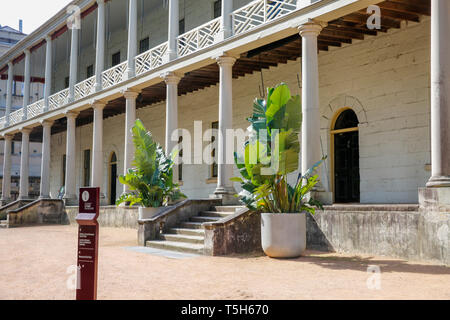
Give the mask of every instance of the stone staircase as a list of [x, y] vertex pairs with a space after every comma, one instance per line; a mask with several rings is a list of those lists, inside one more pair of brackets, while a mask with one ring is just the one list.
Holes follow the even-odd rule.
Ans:
[[204, 254], [204, 246], [205, 232], [203, 226], [204, 223], [211, 222], [217, 222], [235, 213], [242, 206], [216, 206], [207, 211], [199, 212], [198, 216], [191, 217], [189, 221], [184, 221], [174, 228], [169, 229], [168, 232], [160, 235], [160, 240], [146, 242], [146, 247], [158, 249], [174, 251], [197, 254]]
[[9, 226], [8, 221], [6, 220], [1, 220], [0, 223], [0, 228], [8, 228]]

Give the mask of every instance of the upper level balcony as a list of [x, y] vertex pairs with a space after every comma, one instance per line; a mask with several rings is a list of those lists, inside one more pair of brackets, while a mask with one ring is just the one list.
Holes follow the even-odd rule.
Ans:
[[[60, 24], [57, 28], [46, 31], [39, 29], [0, 58], [0, 73], [9, 73], [8, 63], [13, 66], [13, 76], [17, 72], [25, 72], [26, 57], [20, 45], [30, 38], [34, 44], [30, 49], [31, 61], [31, 79], [45, 79], [46, 86], [50, 83], [47, 97], [29, 104], [25, 107], [0, 118], [0, 130], [14, 126], [83, 99], [91, 98], [133, 78], [140, 77], [172, 61], [192, 55], [197, 52], [231, 38], [261, 27], [284, 16], [317, 2], [313, 0], [257, 0], [253, 1], [235, 0], [231, 9], [226, 15], [221, 15], [221, 1], [209, 1], [203, 0], [201, 5], [188, 0], [178, 10], [178, 24], [175, 33], [175, 39], [171, 40], [170, 13], [169, 2], [152, 1], [137, 1], [136, 28], [135, 40], [137, 48], [136, 55], [130, 58], [128, 52], [130, 20], [130, 8], [127, 1], [119, 0], [107, 0], [104, 8], [105, 32], [104, 65], [109, 67], [98, 76], [95, 74], [98, 46], [97, 32], [99, 15], [91, 14], [98, 8], [98, 4], [91, 1], [76, 0], [72, 3], [79, 5], [81, 18], [76, 50], [76, 60], [74, 60], [71, 33], [66, 24]], [[46, 80], [46, 59], [51, 61], [51, 78]], [[75, 79], [85, 79], [71, 84], [70, 68], [75, 68], [76, 76], [71, 75]], [[171, 46], [174, 46], [175, 55], [170, 56]], [[57, 24], [51, 20], [44, 26]], [[226, 28], [231, 29], [228, 35], [223, 33]], [[60, 17], [70, 16], [59, 13]]]

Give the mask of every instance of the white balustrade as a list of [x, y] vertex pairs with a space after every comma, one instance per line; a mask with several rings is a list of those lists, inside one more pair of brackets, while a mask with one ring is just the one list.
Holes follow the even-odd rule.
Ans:
[[1, 117], [0, 120], [0, 129], [4, 127], [6, 123], [6, 117]]
[[23, 118], [23, 108], [20, 109], [16, 111], [11, 113], [10, 116], [10, 120], [9, 125], [13, 125], [22, 122]]
[[135, 58], [136, 68], [136, 76], [156, 68], [164, 64], [164, 58], [167, 52], [168, 48], [168, 43], [166, 42], [154, 48], [139, 55]]
[[235, 35], [243, 33], [261, 25], [267, 22], [272, 21], [292, 12], [297, 9], [297, 0], [258, 0], [252, 2], [245, 6], [233, 12], [232, 15], [233, 31]]
[[106, 89], [115, 85], [118, 84], [123, 81], [127, 79], [127, 74], [128, 62], [126, 61], [113, 67], [107, 70], [102, 73], [102, 89]]
[[75, 100], [78, 100], [95, 93], [95, 84], [96, 78], [97, 77], [93, 76], [75, 85]]
[[69, 97], [69, 89], [67, 88], [49, 97], [49, 110], [54, 110], [59, 108], [68, 103]]
[[217, 18], [190, 31], [181, 35], [177, 38], [178, 48], [178, 57], [181, 57], [197, 51], [212, 45], [219, 41], [217, 36], [219, 33], [221, 25], [221, 19]]
[[36, 117], [44, 112], [44, 100], [42, 99], [28, 106], [27, 115], [27, 119], [30, 119]]

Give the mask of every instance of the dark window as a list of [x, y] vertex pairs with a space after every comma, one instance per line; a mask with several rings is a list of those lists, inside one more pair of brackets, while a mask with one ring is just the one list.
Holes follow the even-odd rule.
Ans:
[[184, 18], [180, 20], [179, 23], [179, 33], [180, 35], [185, 33], [185, 20]]
[[[181, 162], [178, 166], [178, 179], [179, 181], [183, 181], [183, 165]], [[180, 150], [179, 154], [180, 160], [183, 156], [183, 150], [181, 147]], [[183, 141], [183, 137], [179, 137], [179, 139], [178, 143], [181, 144]]]
[[87, 78], [92, 78], [90, 77], [94, 76], [94, 69], [93, 65], [91, 65], [87, 67]]
[[220, 17], [221, 15], [221, 11], [222, 1], [220, 0], [218, 0], [214, 2], [214, 9], [213, 7], [214, 13], [214, 19]]
[[354, 111], [350, 109], [347, 110], [342, 112], [339, 116], [335, 123], [334, 130], [338, 130], [350, 128], [354, 128], [358, 127], [359, 122], [357, 117]]
[[149, 37], [147, 37], [141, 40], [140, 41], [139, 49], [139, 53], [143, 53], [149, 50]]
[[69, 83], [70, 79], [71, 78], [67, 77], [65, 79], [65, 88], [69, 88]]
[[[212, 165], [211, 170], [211, 174], [212, 178], [217, 178], [218, 176], [218, 171], [217, 156], [215, 147], [212, 151], [212, 156], [214, 160], [214, 162]], [[212, 125], [212, 129], [218, 130], [219, 128], [219, 122], [213, 122]], [[217, 137], [213, 135], [211, 139], [212, 144], [213, 143], [215, 142]]]
[[11, 146], [11, 153], [13, 156], [14, 153], [15, 145], [14, 141], [12, 141]]
[[65, 186], [66, 180], [66, 155], [63, 155], [63, 165], [62, 163], [63, 170], [62, 175], [63, 173], [63, 178], [62, 185]]
[[90, 176], [91, 158], [91, 151], [89, 150], [84, 150], [84, 186], [86, 187], [90, 186]]
[[120, 51], [112, 55], [112, 67], [116, 66], [116, 65], [120, 64], [121, 60]]

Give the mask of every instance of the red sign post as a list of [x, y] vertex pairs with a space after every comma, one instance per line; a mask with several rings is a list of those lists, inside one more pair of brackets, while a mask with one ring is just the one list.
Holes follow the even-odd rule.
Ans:
[[76, 297], [77, 300], [97, 300], [97, 283], [98, 261], [98, 244], [99, 226], [97, 221], [99, 213], [100, 188], [80, 188], [79, 213], [76, 220], [79, 225], [78, 242], [78, 254], [77, 265], [79, 270], [78, 275], [78, 281], [79, 287], [77, 288]]

